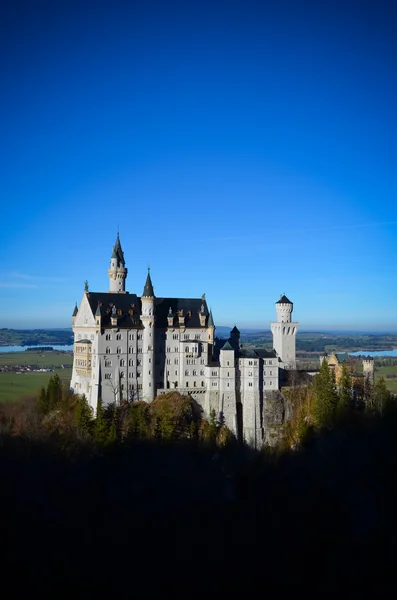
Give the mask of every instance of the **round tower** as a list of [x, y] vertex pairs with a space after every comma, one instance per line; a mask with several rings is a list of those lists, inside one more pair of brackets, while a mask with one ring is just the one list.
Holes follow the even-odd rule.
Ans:
[[124, 254], [122, 250], [118, 233], [117, 235], [116, 242], [113, 249], [110, 261], [110, 266], [108, 270], [109, 282], [109, 291], [112, 293], [125, 293], [125, 283], [128, 271], [125, 265]]
[[144, 327], [143, 334], [142, 361], [142, 399], [147, 402], [151, 402], [155, 397], [155, 374], [154, 353], [155, 333], [154, 329], [155, 319], [155, 297], [149, 269], [141, 300], [141, 321]]
[[293, 309], [293, 304], [285, 295], [281, 295], [280, 300], [276, 303], [277, 321], [270, 324], [273, 337], [273, 346], [277, 353], [282, 363], [281, 367], [288, 369], [292, 369], [296, 367], [296, 334], [298, 327], [298, 323], [291, 320]]

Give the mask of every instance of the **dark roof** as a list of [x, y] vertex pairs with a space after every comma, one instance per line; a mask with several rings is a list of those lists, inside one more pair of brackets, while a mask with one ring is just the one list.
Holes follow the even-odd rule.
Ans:
[[[207, 327], [215, 327], [212, 314], [212, 310], [210, 310], [208, 321]], [[205, 302], [205, 300], [202, 300], [202, 302]]]
[[83, 343], [88, 344], [86, 343], [91, 344], [93, 343], [90, 340], [86, 339], [82, 339], [80, 340], [79, 340], [75, 343]]
[[345, 353], [335, 353], [335, 355], [337, 358], [339, 363], [346, 361], [346, 362], [350, 360], [347, 354]]
[[275, 303], [277, 304], [293, 304], [285, 295], [281, 295], [280, 300]]
[[119, 237], [119, 234], [117, 234], [116, 242], [112, 252], [112, 258], [117, 258], [118, 260], [118, 266], [120, 266], [120, 264], [125, 264], [124, 255], [121, 245]]
[[[110, 326], [112, 310], [114, 305], [117, 311], [121, 310], [121, 315], [118, 315], [118, 327], [123, 328], [141, 328], [142, 324], [140, 319], [141, 311], [141, 299], [134, 294], [128, 293], [107, 293], [89, 292], [87, 296], [91, 309], [93, 315], [95, 315], [99, 305], [102, 327]], [[199, 298], [190, 299], [188, 298], [154, 298], [155, 312], [155, 326], [161, 328], [167, 328], [169, 323], [167, 319], [170, 307], [174, 316], [173, 327], [178, 328], [179, 326], [178, 312], [181, 310], [184, 317], [184, 327], [189, 328], [202, 328], [199, 316], [202, 303], [204, 306], [204, 313], [209, 326], [209, 313], [206, 301]]]
[[145, 297], [154, 297], [154, 292], [152, 283], [150, 275], [150, 270], [148, 270], [148, 272], [147, 277], [142, 296]]
[[277, 358], [277, 355], [275, 350], [268, 351], [263, 349], [249, 349], [241, 348], [239, 351], [238, 356], [242, 358]]
[[222, 348], [220, 349], [223, 350], [234, 350], [234, 348], [230, 345], [229, 341], [226, 341]]
[[74, 317], [78, 314], [78, 310], [77, 303], [76, 303], [72, 316]]
[[236, 326], [236, 324], [231, 331], [231, 334], [240, 334], [240, 332]]

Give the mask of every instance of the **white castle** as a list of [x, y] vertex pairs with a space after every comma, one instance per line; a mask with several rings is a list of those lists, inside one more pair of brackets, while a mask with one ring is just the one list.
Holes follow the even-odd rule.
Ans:
[[208, 308], [205, 295], [200, 298], [160, 298], [155, 296], [149, 269], [141, 297], [125, 291], [127, 270], [118, 234], [110, 261], [108, 292], [90, 292], [87, 284], [79, 307], [75, 307], [72, 319], [74, 338], [74, 357], [71, 389], [74, 393], [85, 396], [95, 412], [99, 397], [104, 404], [141, 400], [151, 403], [158, 395], [174, 390], [190, 395], [201, 407], [206, 417], [213, 411], [237, 437], [257, 448], [262, 446], [266, 434], [263, 421], [264, 404], [269, 393], [279, 389], [285, 371], [295, 368], [295, 341], [298, 323], [291, 321], [293, 305], [284, 294], [276, 304], [277, 321], [271, 324], [274, 350], [247, 350], [240, 345], [240, 333], [236, 326], [231, 330], [229, 340], [218, 340], [215, 336], [215, 328], [212, 312]]

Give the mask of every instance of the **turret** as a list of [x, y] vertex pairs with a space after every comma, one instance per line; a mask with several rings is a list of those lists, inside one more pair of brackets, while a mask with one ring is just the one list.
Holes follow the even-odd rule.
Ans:
[[364, 377], [372, 383], [374, 382], [374, 360], [372, 357], [368, 356], [364, 358], [362, 362], [363, 366], [363, 371]]
[[117, 235], [116, 242], [113, 248], [108, 271], [109, 281], [109, 291], [115, 293], [125, 293], [125, 281], [128, 273], [128, 269], [125, 266], [124, 254], [122, 250], [118, 233]]
[[142, 395], [142, 399], [147, 402], [151, 402], [155, 396], [155, 374], [154, 353], [155, 333], [154, 329], [155, 317], [155, 310], [154, 306], [155, 300], [154, 291], [149, 268], [141, 300], [141, 320], [144, 327], [143, 336], [142, 359], [143, 370]]
[[282, 363], [282, 367], [286, 369], [296, 368], [296, 352], [295, 348], [296, 342], [296, 334], [298, 327], [298, 323], [291, 320], [293, 309], [293, 304], [285, 295], [281, 295], [280, 300], [276, 302], [277, 321], [270, 324], [273, 337], [273, 346], [277, 353]]
[[234, 326], [230, 333], [230, 344], [233, 348], [234, 350], [238, 351], [240, 347], [240, 332], [236, 326]]

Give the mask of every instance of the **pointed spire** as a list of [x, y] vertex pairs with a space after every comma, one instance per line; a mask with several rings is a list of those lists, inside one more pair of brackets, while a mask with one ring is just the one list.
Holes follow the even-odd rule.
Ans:
[[209, 314], [207, 327], [215, 327], [213, 319], [212, 310], [211, 308]]
[[100, 303], [98, 299], [98, 304], [95, 315], [96, 317], [99, 316], [100, 318], [101, 314]]
[[117, 235], [115, 244], [112, 251], [112, 255], [111, 258], [115, 258], [118, 259], [119, 264], [125, 265], [124, 256], [122, 249], [119, 235], [119, 231], [117, 231]]
[[154, 297], [154, 292], [150, 274], [150, 267], [149, 267], [146, 281], [142, 296], [145, 297]]
[[72, 315], [73, 317], [77, 316], [78, 312], [77, 301], [75, 304], [75, 307]]

